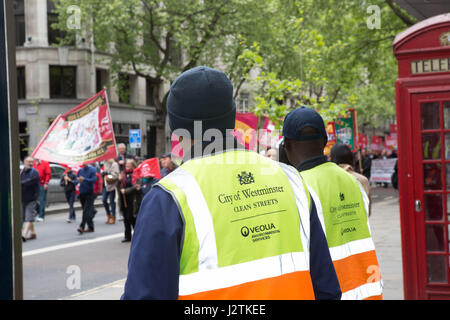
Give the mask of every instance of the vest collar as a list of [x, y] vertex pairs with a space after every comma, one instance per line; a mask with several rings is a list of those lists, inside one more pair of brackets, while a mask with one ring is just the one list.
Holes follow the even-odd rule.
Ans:
[[[188, 154], [183, 157], [182, 164], [192, 159], [205, 157], [219, 154], [226, 151], [237, 150], [246, 150], [244, 146], [238, 142], [234, 136], [230, 135], [226, 135], [223, 139], [222, 143], [213, 141], [204, 141], [198, 142], [191, 148], [190, 155]], [[208, 145], [210, 147], [207, 149]], [[198, 151], [201, 150], [201, 152]]]
[[306, 160], [301, 163], [300, 164], [297, 168], [297, 169], [299, 172], [311, 169], [315, 167], [324, 163], [328, 162], [328, 160], [327, 156], [323, 155], [321, 156], [313, 157]]

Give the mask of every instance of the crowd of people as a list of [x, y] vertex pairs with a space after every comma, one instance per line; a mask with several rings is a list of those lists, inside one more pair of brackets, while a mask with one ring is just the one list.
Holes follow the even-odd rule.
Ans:
[[[184, 72], [172, 83], [167, 101], [169, 125], [172, 132], [183, 128], [180, 138], [185, 156], [179, 170], [167, 154], [160, 156], [161, 178], [135, 175], [140, 159], [126, 152], [125, 144], [118, 144], [119, 157], [94, 165], [84, 165], [76, 174], [68, 169], [61, 181], [70, 208], [67, 222], [76, 220], [73, 204], [77, 187], [83, 212], [77, 231], [81, 235], [95, 230], [94, 219], [96, 212], [94, 205], [95, 190], [101, 180], [102, 200], [106, 214], [105, 224], [116, 224], [116, 201], [124, 224], [124, 242], [131, 242], [127, 278], [121, 299], [225, 299], [229, 300], [280, 299], [382, 299], [383, 286], [369, 223], [370, 207], [370, 174], [371, 158], [364, 151], [356, 157], [346, 145], [334, 145], [328, 158], [323, 152], [328, 140], [323, 118], [313, 108], [301, 107], [290, 112], [284, 119], [281, 142], [278, 147], [266, 150], [265, 156], [248, 150], [227, 132], [235, 128], [236, 114], [232, 83], [222, 71], [202, 66]], [[44, 170], [45, 163], [26, 157], [22, 177], [24, 240], [36, 239], [33, 223], [37, 208], [41, 209], [48, 183]], [[203, 135], [211, 129], [226, 136], [215, 136], [213, 149]], [[200, 138], [194, 124], [201, 120]]]
[[[159, 179], [152, 177], [138, 177], [134, 174], [137, 167], [142, 161], [138, 156], [126, 152], [126, 145], [121, 142], [118, 146], [118, 157], [114, 159], [109, 159], [103, 162], [83, 165], [76, 173], [69, 165], [60, 180], [60, 185], [64, 192], [69, 209], [67, 223], [76, 222], [75, 201], [79, 199], [82, 210], [81, 221], [76, 231], [80, 234], [95, 232], [94, 218], [97, 213], [94, 203], [97, 196], [101, 195], [102, 202], [105, 210], [105, 224], [115, 224], [117, 213], [119, 214], [118, 220], [122, 220], [124, 224], [124, 237], [121, 242], [130, 242], [142, 198]], [[24, 160], [24, 165], [21, 173], [22, 195], [22, 216], [23, 226], [22, 241], [32, 240], [37, 238], [34, 225], [35, 222], [43, 222], [45, 218], [46, 201], [48, 186], [51, 176], [51, 170], [48, 162], [28, 156]], [[161, 177], [165, 176], [177, 168], [176, 164], [171, 160], [171, 153], [160, 156], [159, 161]]]

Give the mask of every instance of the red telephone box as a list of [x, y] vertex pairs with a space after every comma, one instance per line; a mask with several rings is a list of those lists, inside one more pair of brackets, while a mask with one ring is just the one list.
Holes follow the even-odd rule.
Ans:
[[427, 19], [398, 34], [394, 42], [394, 53], [398, 60], [398, 78], [396, 82], [396, 105], [398, 132], [398, 158], [399, 190], [404, 288], [404, 299], [450, 299], [450, 250], [449, 246], [450, 220], [450, 14], [444, 14]]

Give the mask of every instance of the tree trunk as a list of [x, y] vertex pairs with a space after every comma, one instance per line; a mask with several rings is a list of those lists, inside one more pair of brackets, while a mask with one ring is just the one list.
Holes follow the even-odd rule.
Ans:
[[[156, 141], [155, 152], [157, 157], [161, 156], [165, 153], [170, 151], [170, 146], [168, 151], [166, 148], [166, 124], [167, 110], [166, 105], [169, 91], [163, 95], [162, 101], [158, 99], [156, 103], [157, 104], [156, 109]], [[159, 88], [155, 91], [159, 92]], [[170, 135], [168, 138], [170, 139]]]

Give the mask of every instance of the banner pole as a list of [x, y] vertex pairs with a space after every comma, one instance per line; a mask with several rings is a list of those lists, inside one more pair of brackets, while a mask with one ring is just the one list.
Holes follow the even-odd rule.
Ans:
[[111, 122], [111, 126], [113, 130], [112, 129], [113, 142], [115, 147], [116, 153], [116, 157], [118, 157], [117, 144], [116, 142], [114, 130], [112, 116], [111, 117], [110, 106], [108, 96], [107, 88], [105, 87], [104, 87], [106, 100], [108, 113], [109, 114], [109, 118]]
[[356, 140], [355, 138], [355, 143], [357, 143], [357, 150], [359, 157], [359, 170], [362, 175], [363, 170], [362, 167], [362, 162], [361, 155], [362, 157], [360, 143], [359, 138], [358, 123], [357, 118], [357, 114], [356, 109], [353, 109], [354, 111], [355, 130], [355, 134]]

